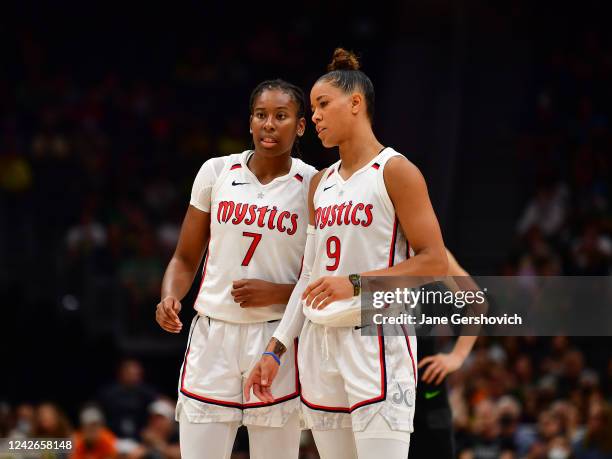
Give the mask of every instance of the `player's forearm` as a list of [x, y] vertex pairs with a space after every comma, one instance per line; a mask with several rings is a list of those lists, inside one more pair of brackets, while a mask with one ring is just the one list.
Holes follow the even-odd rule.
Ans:
[[460, 336], [457, 340], [454, 347], [452, 352], [457, 355], [463, 360], [465, 360], [471, 351], [477, 339], [477, 336]]
[[442, 250], [437, 250], [433, 249], [424, 249], [414, 256], [391, 267], [372, 271], [364, 272], [360, 274], [363, 276], [444, 276], [447, 274], [448, 264], [446, 253]]
[[171, 260], [167, 268], [162, 282], [161, 293], [161, 299], [171, 296], [179, 300], [180, 300], [187, 294], [194, 280], [198, 267], [180, 258], [175, 256]]
[[287, 348], [299, 334], [303, 326], [305, 318], [303, 313], [301, 297], [310, 279], [310, 273], [301, 272], [303, 273], [291, 293], [290, 297], [287, 302], [287, 306], [283, 315], [282, 319], [273, 336], [268, 346], [271, 346], [275, 340]]
[[272, 337], [274, 338], [271, 338], [269, 343], [267, 347], [266, 348], [266, 352], [272, 352], [278, 356], [279, 357], [280, 357], [285, 353], [287, 348], [286, 347], [283, 343], [276, 338]]
[[315, 233], [313, 225], [309, 225], [308, 228], [301, 273], [297, 283], [293, 289], [287, 303], [286, 309], [282, 319], [274, 334], [268, 346], [273, 345], [273, 341], [275, 340], [288, 347], [299, 334], [303, 326], [305, 319], [302, 306], [302, 295], [310, 280], [312, 266], [315, 256], [314, 243], [315, 245]]
[[287, 304], [291, 296], [293, 290], [296, 284], [272, 284], [273, 290], [273, 295], [272, 300], [270, 304]]

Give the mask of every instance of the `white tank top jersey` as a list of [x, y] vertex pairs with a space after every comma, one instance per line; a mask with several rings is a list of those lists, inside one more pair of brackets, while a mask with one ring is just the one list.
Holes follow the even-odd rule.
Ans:
[[[386, 189], [383, 174], [384, 168], [389, 158], [401, 154], [390, 148], [384, 148], [379, 154], [345, 181], [338, 172], [340, 160], [327, 169], [316, 190], [314, 197], [315, 219], [315, 258], [311, 272], [311, 282], [323, 276], [342, 276], [390, 267], [408, 258], [411, 254], [411, 250], [397, 219], [394, 207]], [[360, 296], [330, 303], [325, 309], [317, 310], [303, 305], [303, 311], [307, 318], [313, 322], [329, 326], [359, 326], [361, 321], [361, 305]]]
[[203, 267], [202, 281], [194, 306], [198, 314], [233, 323], [255, 323], [281, 319], [286, 305], [282, 304], [253, 308], [241, 308], [233, 299], [231, 293], [233, 281], [243, 279], [259, 279], [277, 283], [296, 283], [299, 276], [304, 249], [308, 222], [308, 211], [307, 200], [310, 181], [317, 169], [293, 157], [289, 173], [262, 185], [246, 165], [253, 151], [246, 151], [242, 153], [210, 159], [204, 163], [196, 177], [192, 190], [190, 204], [202, 211], [211, 213], [210, 236]]

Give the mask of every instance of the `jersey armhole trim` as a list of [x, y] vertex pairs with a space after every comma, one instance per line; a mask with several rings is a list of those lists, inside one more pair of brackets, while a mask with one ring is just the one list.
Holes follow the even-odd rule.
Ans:
[[[396, 214], [394, 205], [388, 193], [385, 182], [384, 177], [384, 171], [390, 158], [397, 156], [404, 156], [399, 153], [391, 149], [391, 153], [386, 157], [381, 160], [380, 163], [375, 163], [371, 166], [377, 170], [377, 184], [381, 198], [385, 204], [388, 210], [392, 215]], [[378, 167], [374, 166], [378, 165]]]
[[236, 163], [233, 157], [236, 155], [232, 155], [226, 158], [226, 163], [223, 167], [212, 188], [211, 193], [211, 204], [210, 202], [211, 214], [215, 195], [221, 185], [231, 170], [239, 169], [243, 166], [239, 163]]

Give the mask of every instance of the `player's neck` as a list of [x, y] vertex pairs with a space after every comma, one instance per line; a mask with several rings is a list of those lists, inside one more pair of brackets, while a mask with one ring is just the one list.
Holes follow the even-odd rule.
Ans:
[[340, 153], [342, 175], [350, 175], [364, 166], [380, 153], [383, 148], [383, 146], [376, 138], [371, 129], [367, 129], [358, 132], [357, 134], [352, 136], [344, 142], [339, 145], [339, 155]]
[[247, 166], [251, 172], [255, 175], [261, 184], [266, 184], [278, 177], [288, 174], [291, 168], [292, 163], [292, 159], [289, 153], [278, 156], [270, 156], [265, 153], [256, 151], [250, 158], [248, 161]]

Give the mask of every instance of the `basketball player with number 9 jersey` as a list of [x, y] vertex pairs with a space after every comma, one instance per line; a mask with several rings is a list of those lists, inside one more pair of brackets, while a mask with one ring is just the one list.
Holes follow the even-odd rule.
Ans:
[[[304, 421], [311, 430], [321, 458], [405, 459], [408, 455], [413, 422], [417, 378], [416, 337], [401, 326], [393, 336], [384, 335], [381, 327], [374, 328], [375, 336], [362, 334], [360, 294], [362, 276], [445, 276], [447, 268], [446, 252], [440, 229], [428, 195], [424, 179], [414, 164], [391, 148], [384, 147], [373, 134], [374, 92], [371, 80], [361, 71], [355, 54], [337, 48], [328, 72], [317, 80], [310, 92], [312, 119], [324, 148], [339, 147], [340, 160], [314, 176], [309, 193], [309, 224], [302, 273], [289, 301], [285, 314], [267, 349], [280, 348], [276, 342], [288, 345], [294, 336], [299, 335], [298, 361]], [[263, 357], [250, 375], [245, 389], [257, 384], [263, 394], [276, 368]]]

